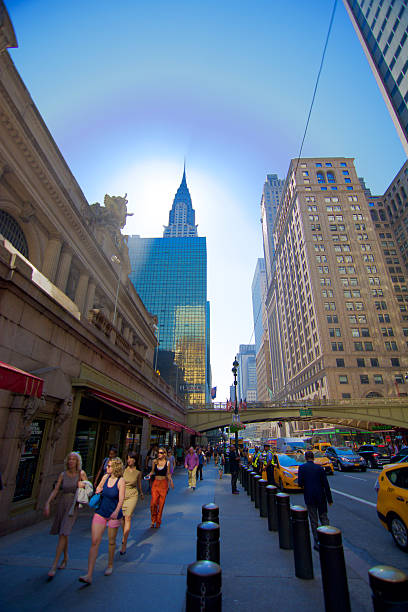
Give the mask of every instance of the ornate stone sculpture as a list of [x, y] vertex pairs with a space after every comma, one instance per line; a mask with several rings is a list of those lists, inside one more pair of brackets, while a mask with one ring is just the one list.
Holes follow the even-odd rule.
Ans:
[[71, 394], [61, 402], [55, 418], [52, 433], [50, 437], [50, 442], [53, 447], [61, 437], [63, 425], [72, 414], [73, 406], [73, 398]]
[[23, 406], [22, 425], [19, 434], [19, 443], [20, 447], [22, 447], [31, 434], [31, 427], [32, 421], [36, 413], [40, 408], [45, 407], [45, 397], [43, 394], [41, 398], [31, 397], [26, 397], [24, 400]]

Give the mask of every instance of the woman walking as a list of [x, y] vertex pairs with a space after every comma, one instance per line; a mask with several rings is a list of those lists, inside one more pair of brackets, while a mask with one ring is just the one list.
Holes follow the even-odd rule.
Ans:
[[141, 482], [141, 471], [138, 470], [137, 462], [138, 456], [136, 452], [129, 452], [127, 459], [127, 466], [124, 472], [123, 476], [125, 483], [125, 497], [122, 509], [124, 518], [122, 520], [123, 535], [120, 553], [123, 556], [126, 552], [126, 546], [131, 527], [131, 521], [133, 513], [137, 504], [139, 495], [143, 501], [144, 497]]
[[[76, 503], [72, 514], [70, 516], [70, 511], [73, 505], [75, 495], [77, 488], [84, 488], [84, 483], [87, 479], [86, 473], [82, 469], [82, 460], [80, 455], [75, 452], [70, 452], [64, 461], [65, 469], [59, 476], [56, 484], [45, 504], [44, 511], [44, 515], [48, 518], [50, 514], [50, 504], [55, 498], [61, 489], [62, 494], [59, 502], [58, 507], [50, 533], [59, 536], [55, 558], [52, 566], [48, 573], [48, 576], [51, 580], [55, 575], [57, 569], [65, 569], [68, 562], [68, 538], [77, 517], [78, 507]], [[63, 553], [63, 561], [58, 565], [60, 557]]]
[[92, 541], [88, 559], [88, 570], [87, 574], [79, 577], [79, 581], [87, 584], [91, 584], [95, 564], [103, 534], [107, 525], [108, 527], [109, 549], [108, 560], [108, 565], [104, 572], [105, 576], [111, 575], [113, 571], [113, 562], [116, 545], [116, 540], [117, 532], [123, 518], [122, 507], [125, 496], [125, 481], [123, 477], [123, 462], [118, 458], [110, 459], [107, 465], [107, 473], [102, 479], [95, 492], [101, 494], [101, 502], [92, 520]]
[[153, 461], [152, 469], [150, 473], [150, 477], [154, 476], [154, 481], [151, 488], [152, 497], [151, 500], [151, 528], [160, 528], [163, 510], [169, 486], [174, 490], [174, 486], [170, 466], [165, 449], [161, 447], [158, 451], [158, 458]]

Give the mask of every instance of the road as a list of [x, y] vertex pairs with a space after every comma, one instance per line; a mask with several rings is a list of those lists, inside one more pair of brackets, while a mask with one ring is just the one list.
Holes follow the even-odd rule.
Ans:
[[[408, 554], [398, 549], [394, 542], [390, 533], [385, 530], [377, 517], [376, 506], [377, 495], [374, 486], [381, 470], [369, 469], [365, 472], [335, 472], [333, 476], [328, 477], [332, 491], [334, 503], [329, 509], [329, 519], [331, 524], [341, 529], [346, 554], [354, 565], [359, 566], [361, 573], [365, 574], [367, 568], [380, 564], [392, 565], [408, 573]], [[299, 497], [304, 495], [300, 494], [291, 494], [291, 502], [302, 503]]]

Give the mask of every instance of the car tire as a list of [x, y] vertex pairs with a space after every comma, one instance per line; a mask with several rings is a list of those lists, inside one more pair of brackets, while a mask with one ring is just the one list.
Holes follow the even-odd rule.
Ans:
[[402, 519], [396, 514], [392, 514], [388, 519], [388, 524], [389, 530], [392, 536], [397, 547], [406, 552], [408, 552], [408, 531], [407, 527]]
[[279, 488], [281, 492], [285, 492], [284, 491], [283, 483], [281, 478], [279, 478]]

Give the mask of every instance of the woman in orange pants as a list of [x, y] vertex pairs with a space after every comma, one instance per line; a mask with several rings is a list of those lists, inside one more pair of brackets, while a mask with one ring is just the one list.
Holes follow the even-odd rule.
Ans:
[[170, 467], [170, 463], [167, 459], [167, 454], [165, 448], [159, 448], [158, 453], [158, 458], [153, 461], [150, 477], [154, 476], [154, 481], [151, 488], [151, 528], [159, 528], [161, 524], [162, 514], [169, 486], [174, 489]]

